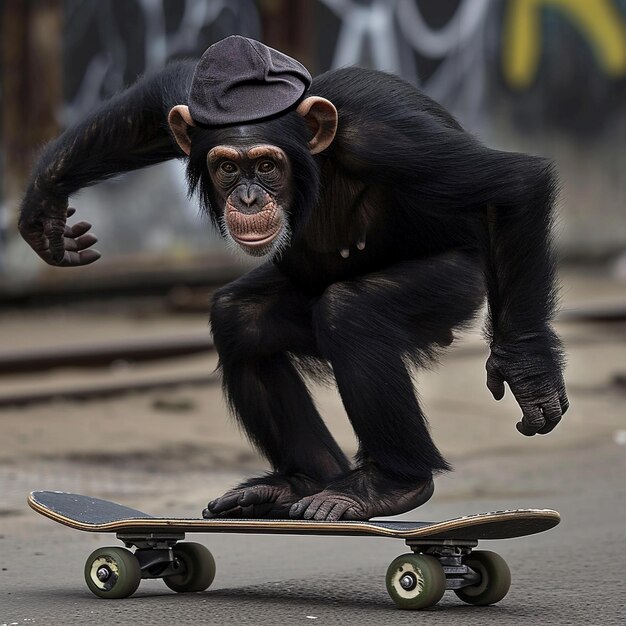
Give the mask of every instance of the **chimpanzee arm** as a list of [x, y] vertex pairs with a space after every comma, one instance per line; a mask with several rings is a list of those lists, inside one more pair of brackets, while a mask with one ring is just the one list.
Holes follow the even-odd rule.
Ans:
[[91, 263], [99, 258], [99, 253], [88, 249], [96, 240], [93, 235], [84, 235], [91, 226], [84, 221], [71, 228], [66, 226], [68, 197], [79, 189], [102, 181], [115, 175], [144, 167], [184, 155], [171, 136], [167, 123], [168, 110], [176, 104], [185, 103], [195, 64], [191, 61], [176, 63], [153, 75], [142, 79], [125, 91], [109, 100], [83, 121], [69, 128], [59, 137], [45, 147], [35, 166], [21, 206], [19, 232], [43, 260], [52, 265], [70, 266]]
[[551, 238], [551, 233], [556, 182], [551, 165], [542, 159], [527, 156], [527, 162], [516, 164], [517, 176], [523, 180], [524, 192], [517, 197], [503, 187], [501, 204], [496, 203], [487, 209], [490, 247], [487, 257], [487, 283], [490, 319], [488, 330], [492, 351], [487, 362], [487, 386], [497, 401], [504, 396], [504, 382], [508, 383], [523, 412], [523, 416], [517, 427], [522, 434], [530, 436], [537, 433], [546, 434], [556, 426], [569, 406], [562, 374], [563, 353], [560, 341], [549, 324], [553, 316], [557, 300], [556, 265]]
[[351, 149], [343, 159], [342, 165], [368, 180], [387, 185], [399, 206], [416, 207], [410, 217], [415, 228], [420, 228], [420, 215], [424, 211], [458, 220], [481, 220], [487, 227], [488, 235], [483, 242], [489, 307], [488, 333], [492, 352], [487, 363], [487, 385], [498, 401], [504, 394], [504, 382], [508, 383], [522, 410], [523, 416], [517, 427], [522, 434], [546, 433], [554, 428], [569, 405], [561, 372], [563, 359], [560, 341], [550, 326], [556, 303], [556, 272], [551, 240], [551, 231], [556, 183], [552, 167], [547, 160], [522, 154], [503, 152], [486, 148], [464, 131], [444, 127], [428, 114], [418, 112], [399, 121], [372, 117], [377, 123], [359, 133], [349, 132]]

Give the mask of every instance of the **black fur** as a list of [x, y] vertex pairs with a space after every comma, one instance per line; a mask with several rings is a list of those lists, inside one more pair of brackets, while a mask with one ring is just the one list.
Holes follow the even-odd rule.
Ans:
[[[339, 110], [339, 130], [331, 147], [313, 158], [305, 145], [311, 132], [295, 111], [262, 123], [216, 129], [196, 127], [190, 130], [192, 149], [187, 170], [190, 189], [219, 226], [222, 210], [206, 168], [206, 154], [214, 145], [268, 143], [282, 147], [292, 163], [294, 195], [288, 218], [293, 234], [288, 250], [216, 293], [210, 316], [227, 398], [249, 438], [271, 462], [274, 472], [260, 491], [258, 480], [241, 485], [211, 511], [224, 511], [246, 491], [245, 502], [262, 502], [261, 490], [279, 494], [280, 507], [263, 503], [275, 515], [284, 515], [289, 493], [309, 494], [313, 484], [326, 486], [337, 500], [319, 501], [307, 516], [376, 515], [375, 501], [407, 492], [406, 484], [421, 485], [407, 500], [416, 505], [428, 498], [432, 474], [450, 468], [432, 441], [412, 384], [413, 367], [426, 367], [479, 310], [486, 291], [489, 309], [488, 336], [492, 351], [487, 365], [489, 390], [499, 399], [507, 381], [525, 414], [517, 428], [525, 434], [549, 432], [567, 409], [560, 342], [548, 325], [556, 304], [555, 263], [550, 235], [556, 186], [552, 164], [541, 158], [489, 149], [472, 137], [439, 105], [401, 79], [375, 71], [347, 68], [316, 77], [308, 94], [329, 98]], [[106, 104], [88, 120], [68, 131], [44, 151], [30, 185], [49, 197], [61, 197], [111, 175], [181, 155], [164, 126], [169, 107], [185, 101], [193, 65], [182, 63], [140, 83]], [[347, 475], [349, 464], [324, 425], [307, 390], [303, 375], [327, 379], [331, 370], [361, 445], [356, 470]], [[38, 214], [32, 196], [26, 196], [22, 217], [27, 220]], [[356, 500], [345, 503], [346, 483]], [[340, 513], [329, 512], [337, 501]]]

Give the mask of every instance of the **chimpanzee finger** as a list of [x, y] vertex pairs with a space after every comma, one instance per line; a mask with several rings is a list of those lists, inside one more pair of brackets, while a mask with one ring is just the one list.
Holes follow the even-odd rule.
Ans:
[[542, 435], [550, 433], [557, 426], [561, 420], [561, 418], [559, 418], [559, 419], [551, 421], [546, 421], [546, 425], [537, 431], [537, 434], [541, 434]]
[[314, 519], [319, 521], [326, 520], [329, 514], [335, 505], [335, 503], [331, 500], [325, 500], [321, 505], [316, 512], [313, 518]]
[[65, 237], [65, 250], [68, 252], [77, 252], [88, 248], [95, 244], [98, 240], [96, 236], [90, 233], [77, 238]]
[[238, 518], [245, 517], [244, 512], [242, 508], [238, 506], [233, 508], [219, 513], [213, 513], [206, 508], [203, 512], [203, 516], [206, 519], [233, 518]]
[[352, 505], [350, 502], [343, 501], [334, 504], [334, 506], [326, 518], [327, 521], [338, 521], [342, 518], [344, 514]]
[[72, 207], [68, 207], [67, 210], [66, 214], [68, 218], [72, 216], [76, 213], [76, 209]]
[[313, 519], [315, 515], [318, 510], [323, 504], [325, 500], [321, 497], [315, 497], [304, 512], [303, 518], [307, 520]]
[[523, 435], [528, 437], [533, 436], [536, 434], [536, 430], [532, 428], [528, 428], [530, 427], [522, 420], [517, 423], [516, 426], [517, 431]]
[[486, 384], [489, 390], [492, 394], [495, 400], [498, 401], [502, 399], [505, 393], [505, 388], [503, 379], [497, 371], [488, 366], [487, 369], [487, 379]]
[[56, 263], [56, 265], [64, 267], [71, 267], [88, 265], [96, 261], [101, 258], [101, 254], [96, 250], [88, 249], [83, 251], [65, 251], [63, 259], [60, 263]]
[[546, 421], [545, 425], [537, 431], [540, 434], [547, 434], [553, 430], [561, 420], [561, 407], [558, 396], [554, 396], [551, 400], [543, 404], [541, 408]]
[[559, 400], [561, 408], [561, 414], [564, 415], [569, 408], [570, 404], [568, 399], [565, 393], [565, 391], [562, 391], [559, 396]]
[[314, 496], [308, 496], [293, 504], [289, 513], [291, 518], [297, 519], [302, 517], [302, 512], [305, 511], [314, 498]]
[[70, 237], [75, 238], [84, 234], [88, 232], [92, 228], [92, 224], [86, 221], [82, 221], [72, 225], [66, 225], [64, 235], [66, 237]]
[[100, 259], [102, 255], [99, 251], [92, 249], [88, 249], [78, 253], [80, 260], [80, 265], [87, 265], [92, 263]]
[[218, 498], [207, 504], [207, 508], [202, 511], [202, 516], [206, 519], [217, 519], [223, 517], [241, 517], [242, 512], [243, 512], [241, 507], [237, 505], [233, 507], [219, 511], [215, 511], [213, 508], [216, 502], [222, 498]]
[[[205, 519], [217, 519], [223, 517], [224, 517], [224, 513], [213, 513], [209, 508], [205, 508], [202, 512], [202, 517]], [[235, 517], [235, 515], [232, 516]]]
[[74, 239], [75, 245], [76, 243], [77, 250], [84, 250], [92, 246], [98, 242], [98, 238], [93, 234], [89, 233], [84, 235], [83, 235]]
[[526, 436], [534, 436], [545, 424], [545, 419], [539, 407], [523, 407], [523, 416], [521, 421], [516, 424], [517, 431]]
[[239, 499], [239, 504], [243, 507], [268, 503], [276, 501], [276, 497], [268, 486], [264, 485], [261, 485], [247, 488]]
[[208, 508], [213, 513], [220, 513], [224, 511], [229, 510], [235, 507], [239, 504], [239, 501], [243, 494], [240, 492], [231, 492], [209, 503]]

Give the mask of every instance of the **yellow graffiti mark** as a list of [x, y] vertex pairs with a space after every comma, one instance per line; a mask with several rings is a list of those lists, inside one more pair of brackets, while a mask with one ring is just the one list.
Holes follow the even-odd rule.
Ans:
[[558, 9], [569, 18], [589, 42], [595, 53], [600, 66], [609, 77], [616, 77], [626, 74], [626, 20], [611, 0], [511, 0], [505, 18], [503, 33], [503, 67], [504, 75], [509, 84], [518, 89], [524, 89], [531, 84], [537, 72], [542, 50], [541, 31], [541, 10], [546, 7]]

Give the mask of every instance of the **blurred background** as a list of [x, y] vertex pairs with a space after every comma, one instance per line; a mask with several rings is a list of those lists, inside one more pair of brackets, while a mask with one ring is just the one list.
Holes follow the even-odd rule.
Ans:
[[[505, 498], [532, 488], [492, 471], [506, 450], [528, 454], [571, 449], [599, 441], [626, 445], [626, 333], [626, 0], [2, 0], [1, 7], [0, 318], [0, 479], [8, 512], [17, 515], [27, 489], [49, 487], [137, 499], [159, 495], [164, 506], [194, 510], [240, 477], [266, 467], [228, 419], [216, 377], [207, 313], [210, 292], [251, 265], [227, 251], [186, 195], [182, 165], [174, 161], [83, 190], [70, 200], [80, 217], [93, 223], [103, 258], [89, 268], [52, 269], [39, 260], [15, 232], [19, 201], [40, 146], [141, 75], [180, 57], [198, 57], [209, 45], [233, 32], [256, 38], [301, 60], [315, 74], [353, 63], [401, 74], [450, 109], [466, 128], [494, 147], [550, 156], [556, 161], [562, 182], [557, 234], [563, 286], [563, 307], [557, 323], [569, 353], [568, 383], [573, 406], [564, 424], [549, 437], [526, 440], [514, 431], [518, 410], [511, 398], [495, 404], [483, 384], [486, 349], [478, 326], [445, 356], [441, 369], [421, 376], [421, 391], [438, 443], [466, 478], [442, 479], [440, 497], [458, 498], [487, 491]], [[352, 433], [334, 389], [315, 389], [316, 399], [342, 445], [355, 450]]]

